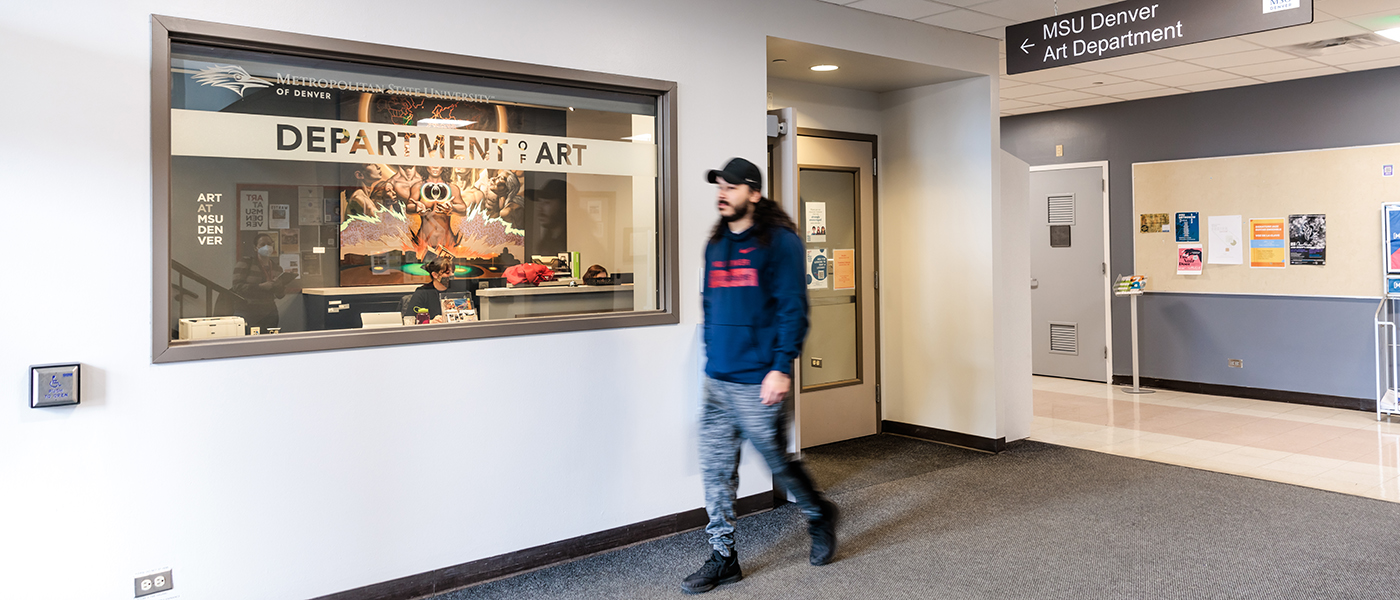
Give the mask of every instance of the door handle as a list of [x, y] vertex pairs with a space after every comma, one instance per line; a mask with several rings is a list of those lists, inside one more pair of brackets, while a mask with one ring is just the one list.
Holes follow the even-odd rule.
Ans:
[[1039, 285], [1038, 279], [1032, 277], [1031, 282], [1031, 289], [1038, 289]]

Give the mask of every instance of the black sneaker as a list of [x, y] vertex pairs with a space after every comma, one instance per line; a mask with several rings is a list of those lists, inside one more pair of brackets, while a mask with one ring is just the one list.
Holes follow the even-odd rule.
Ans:
[[809, 531], [812, 541], [809, 561], [811, 565], [820, 566], [832, 562], [836, 553], [837, 545], [835, 532], [837, 522], [839, 518], [839, 511], [834, 503], [823, 500], [822, 516], [809, 522]]
[[699, 570], [686, 578], [682, 583], [682, 591], [689, 594], [703, 593], [711, 590], [719, 585], [737, 582], [742, 579], [742, 573], [737, 558], [737, 550], [731, 549], [731, 555], [727, 557], [712, 549], [712, 553], [710, 557]]

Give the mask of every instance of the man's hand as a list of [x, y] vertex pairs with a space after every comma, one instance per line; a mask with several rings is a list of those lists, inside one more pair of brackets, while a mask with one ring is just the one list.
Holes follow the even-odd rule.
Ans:
[[761, 403], [766, 406], [770, 406], [778, 404], [782, 402], [788, 394], [791, 383], [791, 377], [788, 375], [779, 371], [770, 371], [762, 381], [760, 393]]
[[446, 317], [442, 315], [437, 316], [432, 318], [431, 323], [446, 323]]

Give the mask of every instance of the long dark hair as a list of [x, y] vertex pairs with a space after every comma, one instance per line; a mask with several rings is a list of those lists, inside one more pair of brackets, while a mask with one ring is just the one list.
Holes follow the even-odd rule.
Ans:
[[[753, 212], [754, 221], [753, 230], [755, 237], [761, 245], [766, 246], [770, 244], [772, 231], [776, 228], [787, 229], [796, 234], [798, 230], [797, 226], [781, 206], [774, 201], [766, 197], [760, 197], [759, 201], [750, 208]], [[722, 238], [728, 226], [726, 219], [720, 219], [716, 224], [709, 239], [710, 242], [717, 242]]]

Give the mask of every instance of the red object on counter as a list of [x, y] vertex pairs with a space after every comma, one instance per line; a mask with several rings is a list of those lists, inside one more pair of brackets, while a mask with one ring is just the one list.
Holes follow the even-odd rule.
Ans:
[[505, 270], [505, 278], [510, 285], [519, 285], [523, 283], [536, 284], [546, 281], [552, 281], [554, 278], [552, 269], [544, 265], [533, 263], [513, 265]]

